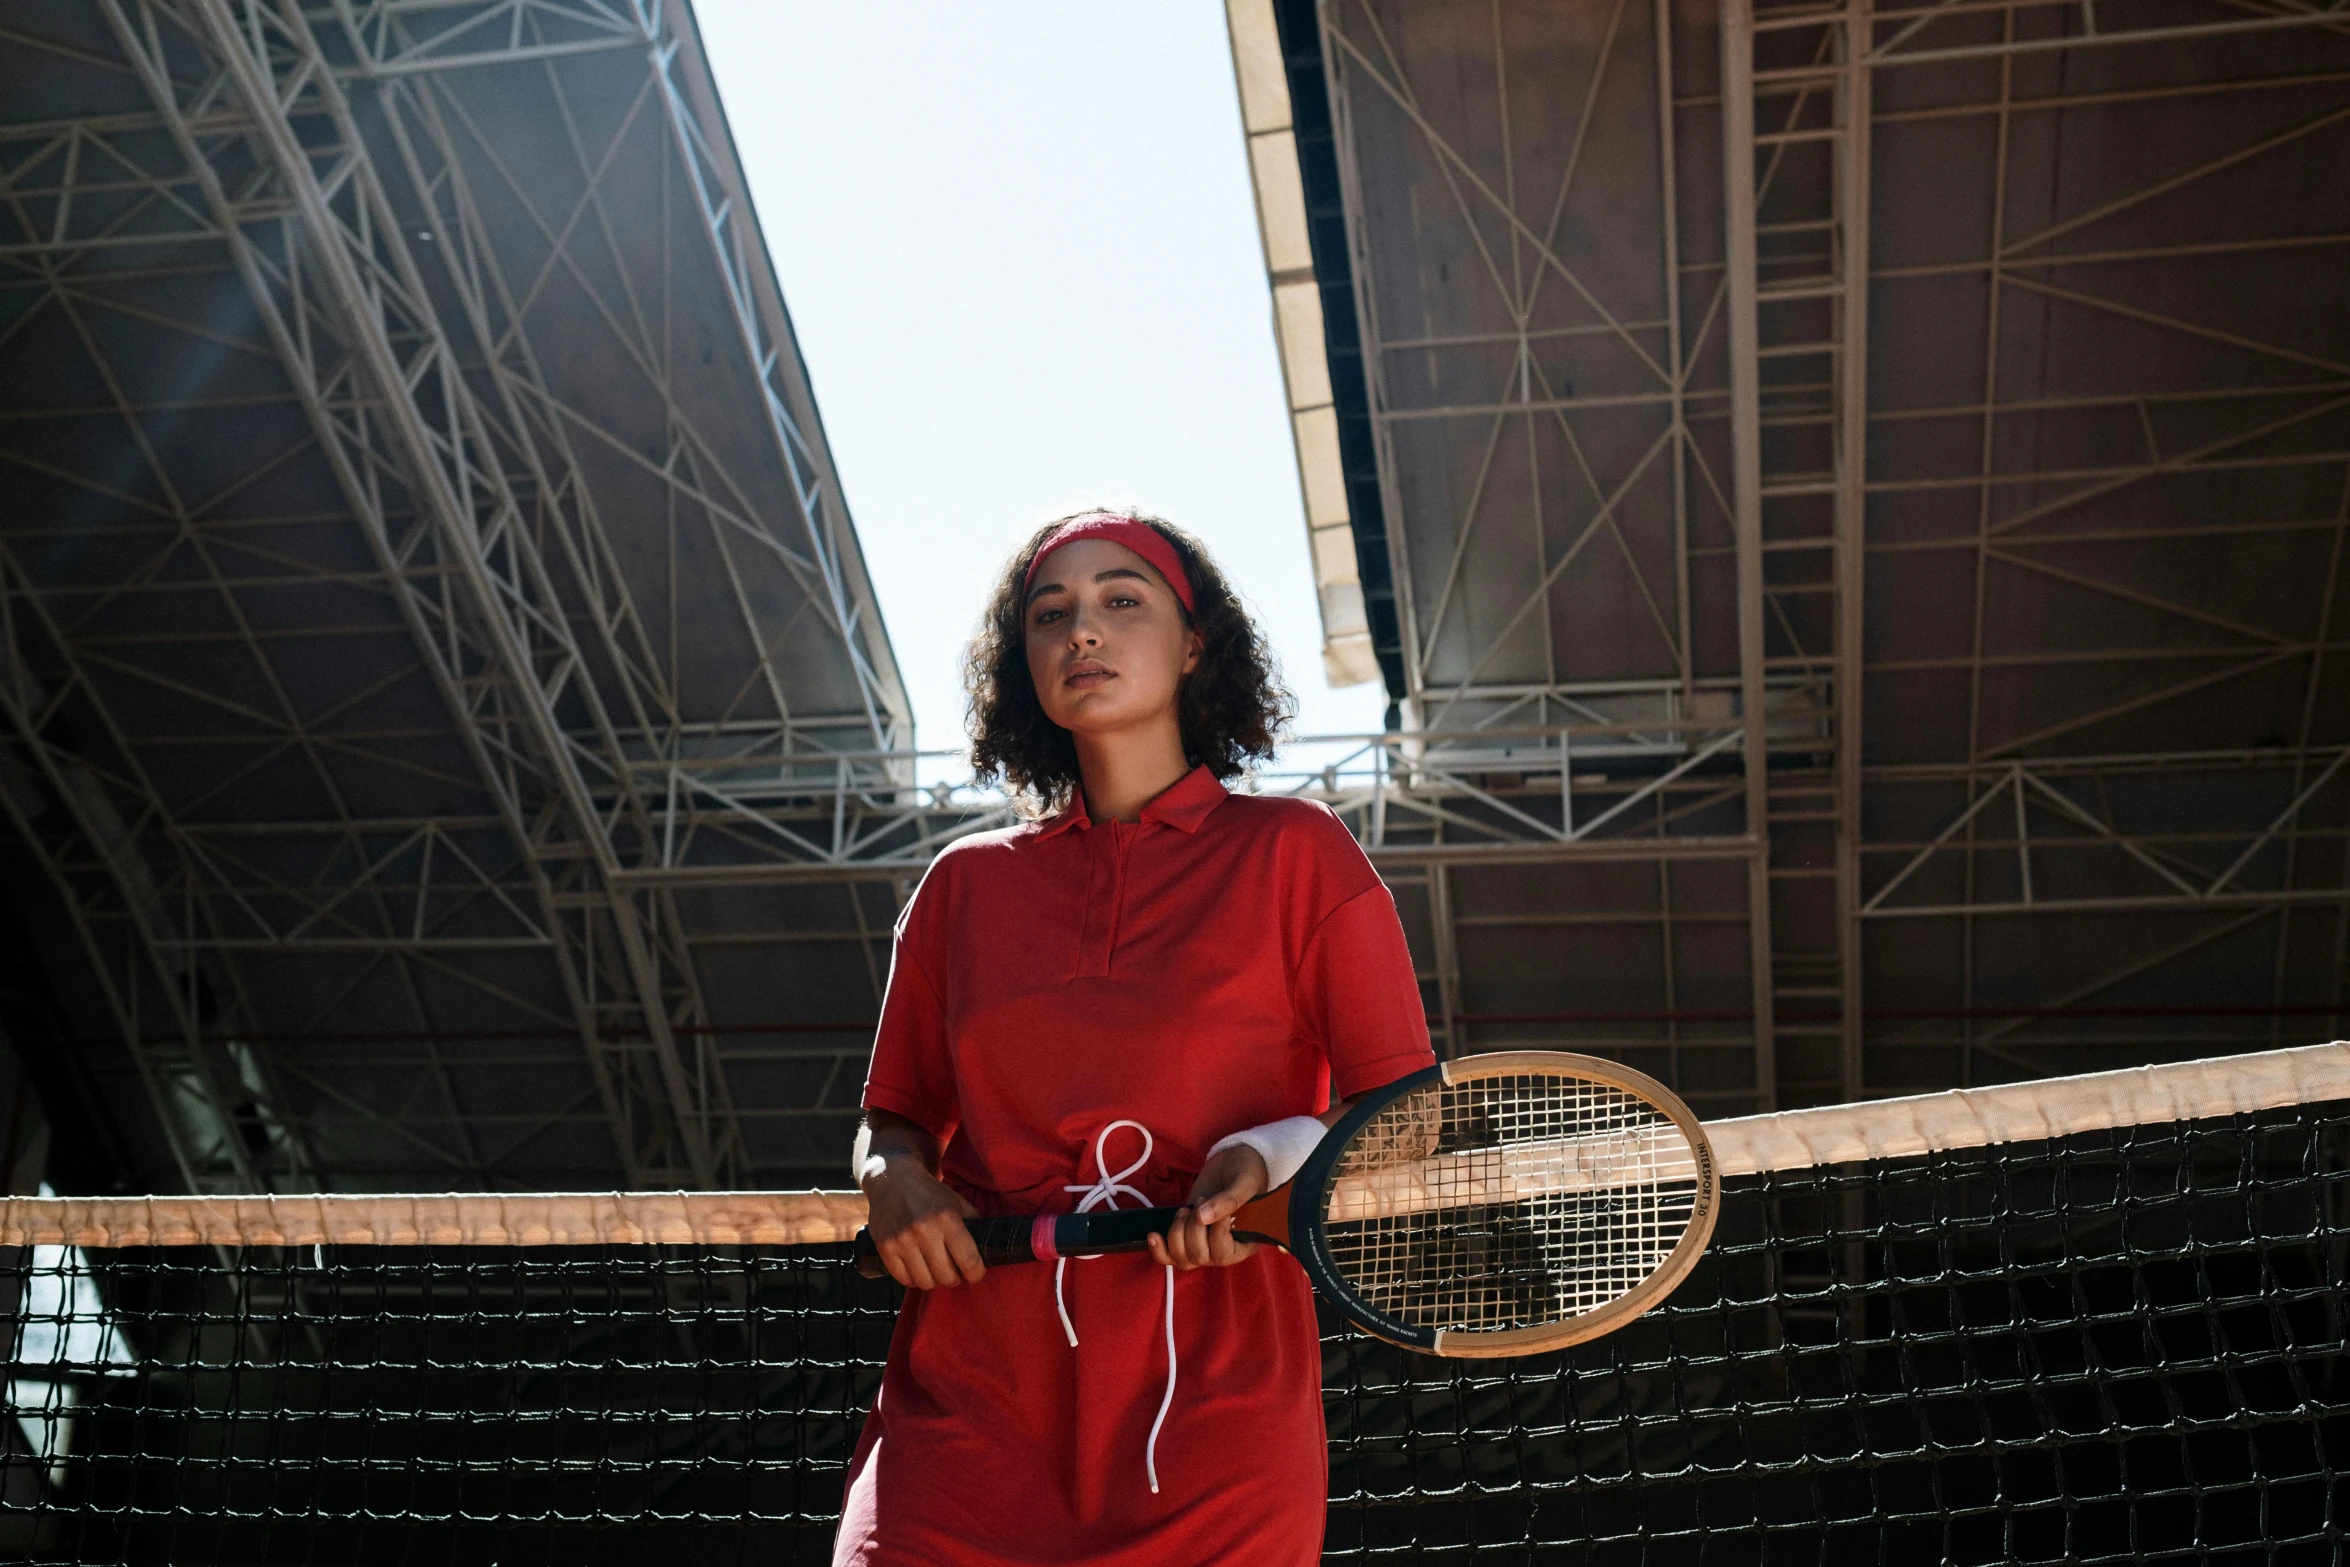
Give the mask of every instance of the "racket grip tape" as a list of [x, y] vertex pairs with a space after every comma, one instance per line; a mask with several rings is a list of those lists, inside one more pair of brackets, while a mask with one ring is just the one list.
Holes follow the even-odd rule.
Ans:
[[[1146, 1250], [1150, 1234], [1166, 1234], [1178, 1209], [1159, 1208], [1116, 1212], [966, 1219], [965, 1224], [984, 1264], [990, 1267], [1074, 1257]], [[887, 1275], [869, 1231], [861, 1228], [853, 1241], [854, 1260], [859, 1273], [872, 1279]]]

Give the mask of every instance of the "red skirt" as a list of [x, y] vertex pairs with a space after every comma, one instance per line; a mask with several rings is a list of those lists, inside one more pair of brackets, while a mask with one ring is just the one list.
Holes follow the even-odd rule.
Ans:
[[[998, 1267], [977, 1285], [909, 1295], [897, 1325], [882, 1386], [852, 1461], [834, 1567], [1209, 1567], [1311, 1567], [1321, 1557], [1328, 1475], [1318, 1336], [1309, 1288], [1295, 1261], [1267, 1247], [1244, 1263], [1174, 1276], [1175, 1387], [1153, 1449], [1151, 1430], [1167, 1390], [1166, 1270], [1137, 1255], [1068, 1263], [1064, 1296], [1080, 1343], [1072, 1349], [1055, 1305], [1052, 1265]], [[1154, 1461], [1160, 1489], [1151, 1491], [1145, 1454]]]

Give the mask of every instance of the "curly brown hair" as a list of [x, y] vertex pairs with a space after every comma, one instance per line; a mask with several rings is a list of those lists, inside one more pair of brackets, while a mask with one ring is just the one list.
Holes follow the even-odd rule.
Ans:
[[1151, 527], [1171, 544], [1190, 579], [1196, 609], [1184, 618], [1203, 640], [1200, 662], [1178, 688], [1178, 716], [1185, 755], [1223, 781], [1238, 775], [1252, 762], [1269, 758], [1294, 712], [1294, 699], [1280, 680], [1270, 648], [1235, 591], [1196, 539], [1162, 518], [1125, 510], [1088, 510], [1045, 524], [1007, 561], [965, 658], [973, 768], [981, 781], [999, 781], [1046, 812], [1066, 807], [1080, 779], [1073, 735], [1047, 717], [1033, 684], [1025, 647], [1025, 584], [1029, 565], [1048, 536], [1066, 522], [1098, 514], [1129, 518]]

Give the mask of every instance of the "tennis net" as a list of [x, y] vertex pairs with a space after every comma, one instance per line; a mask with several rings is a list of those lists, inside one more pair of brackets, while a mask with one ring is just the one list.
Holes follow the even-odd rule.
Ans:
[[[1725, 1178], [1721, 1221], [1706, 1261], [1663, 1305], [1614, 1336], [1517, 1361], [1430, 1361], [1327, 1324], [1324, 1371], [1331, 1440], [1330, 1559], [1343, 1561], [1660, 1562], [2306, 1560], [2342, 1554], [2340, 1472], [2350, 1460], [2350, 1044], [1719, 1123], [1709, 1128]], [[0, 1211], [0, 1302], [14, 1318], [0, 1474], [0, 1555], [41, 1562], [635, 1563], [680, 1548], [702, 1563], [824, 1561], [859, 1418], [877, 1382], [898, 1293], [847, 1266], [860, 1203], [841, 1193], [6, 1200]]]

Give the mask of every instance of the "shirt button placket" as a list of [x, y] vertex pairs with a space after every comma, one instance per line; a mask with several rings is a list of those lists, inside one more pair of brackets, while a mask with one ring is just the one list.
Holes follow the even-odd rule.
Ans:
[[1122, 904], [1126, 852], [1141, 828], [1114, 820], [1087, 828], [1084, 835], [1085, 879], [1076, 970], [1077, 977], [1103, 977], [1110, 974]]
[[1118, 940], [1123, 908], [1123, 894], [1127, 857], [1135, 841], [1143, 830], [1141, 825], [1112, 821], [1109, 891], [1101, 952], [1101, 974], [1108, 975]]
[[1084, 865], [1084, 885], [1074, 977], [1089, 977], [1105, 973], [1103, 928], [1108, 898], [1107, 865], [1110, 832], [1107, 824], [1095, 824], [1082, 829]]

